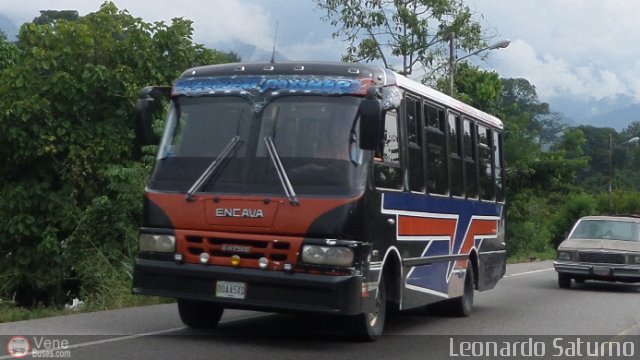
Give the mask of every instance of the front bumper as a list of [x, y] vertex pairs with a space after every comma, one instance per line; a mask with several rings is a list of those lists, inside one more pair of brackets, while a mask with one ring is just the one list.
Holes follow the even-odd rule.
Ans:
[[555, 272], [568, 274], [579, 278], [614, 281], [619, 281], [640, 282], [640, 265], [609, 264], [591, 263], [584, 263], [565, 261], [556, 261], [554, 263]]
[[[266, 311], [287, 312], [311, 312], [350, 315], [366, 312], [374, 303], [362, 295], [363, 276], [339, 276], [312, 274], [291, 273], [254, 269], [183, 263], [168, 261], [137, 258], [134, 266], [133, 293], [140, 294], [215, 302], [229, 308]], [[216, 281], [242, 282], [246, 284], [246, 294], [244, 299], [219, 298], [215, 296]]]

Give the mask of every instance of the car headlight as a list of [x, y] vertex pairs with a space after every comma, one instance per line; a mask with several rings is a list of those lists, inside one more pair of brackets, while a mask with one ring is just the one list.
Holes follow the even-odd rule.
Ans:
[[572, 252], [566, 251], [558, 251], [557, 256], [557, 260], [563, 260], [567, 261], [572, 260]]
[[640, 264], [640, 256], [631, 256], [631, 263], [638, 264]]
[[145, 252], [175, 252], [175, 236], [170, 235], [158, 234], [148, 234], [142, 233], [139, 237], [139, 250]]
[[353, 264], [354, 254], [351, 249], [344, 247], [331, 247], [312, 245], [304, 245], [302, 253], [302, 261], [311, 264], [336, 266], [347, 267], [351, 266]]

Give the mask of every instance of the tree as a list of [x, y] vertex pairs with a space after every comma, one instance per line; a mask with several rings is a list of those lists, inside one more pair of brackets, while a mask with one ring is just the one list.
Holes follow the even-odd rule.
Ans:
[[539, 141], [541, 145], [546, 146], [553, 145], [557, 143], [560, 139], [566, 126], [562, 121], [562, 118], [560, 114], [552, 112], [548, 112], [550, 113], [542, 115], [537, 119], [537, 123], [539, 127]]
[[39, 25], [50, 24], [56, 21], [61, 20], [73, 21], [78, 19], [79, 15], [77, 10], [41, 10], [40, 13], [41, 15], [33, 19], [32, 23]]
[[133, 112], [139, 90], [146, 85], [169, 84], [188, 67], [204, 64], [226, 62], [229, 58], [224, 54], [193, 43], [191, 21], [176, 17], [169, 25], [162, 22], [147, 23], [105, 2], [97, 12], [73, 19], [57, 18], [53, 21], [25, 24], [21, 29], [14, 63], [3, 70], [0, 88], [0, 194], [0, 250], [4, 259], [0, 263], [0, 298], [17, 298], [23, 304], [34, 302], [33, 293], [40, 293], [42, 302], [61, 303], [76, 286], [85, 296], [101, 296], [115, 292], [114, 283], [124, 283], [135, 246], [143, 185], [151, 166], [148, 157], [135, 157], [133, 138]]
[[[483, 70], [466, 62], [463, 62], [457, 65], [455, 84], [455, 92], [458, 99], [483, 111], [493, 114], [498, 113], [501, 98], [503, 85], [497, 73]], [[449, 86], [448, 79], [443, 78], [437, 83], [440, 90], [444, 92]]]
[[470, 52], [484, 46], [483, 34], [480, 24], [472, 19], [474, 15], [462, 0], [314, 0], [318, 7], [326, 13], [325, 19], [338, 28], [333, 35], [342, 38], [349, 44], [342, 60], [354, 62], [381, 60], [386, 68], [394, 69], [405, 75], [409, 75], [419, 70], [425, 74], [425, 78], [433, 77], [435, 70], [442, 68], [446, 61], [448, 50], [447, 42], [451, 34], [455, 34], [459, 47]]
[[17, 55], [17, 49], [16, 45], [11, 42], [7, 41], [6, 35], [0, 30], [0, 72], [9, 67], [15, 64], [15, 62]]

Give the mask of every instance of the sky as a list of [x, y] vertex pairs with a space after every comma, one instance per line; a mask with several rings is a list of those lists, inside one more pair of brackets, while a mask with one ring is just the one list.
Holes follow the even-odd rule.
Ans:
[[[512, 44], [508, 48], [490, 51], [483, 59], [474, 59], [476, 64], [488, 70], [495, 70], [502, 78], [525, 78], [535, 85], [540, 99], [545, 102], [558, 97], [567, 98], [604, 100], [622, 96], [640, 104], [640, 55], [640, 24], [637, 19], [640, 9], [640, 1], [632, 0], [466, 0], [466, 4], [476, 13], [476, 19], [497, 39], [510, 39]], [[251, 44], [258, 49], [253, 58], [243, 60], [269, 60], [277, 21], [278, 25], [277, 51], [291, 60], [338, 60], [346, 44], [330, 36], [334, 28], [328, 23], [321, 20], [323, 13], [309, 0], [155, 0], [151, 1], [129, 0], [114, 0], [116, 6], [148, 21], [169, 21], [174, 17], [183, 17], [194, 21], [194, 40], [212, 47], [239, 52], [238, 44]], [[0, 0], [0, 12], [18, 24], [34, 19], [40, 9], [77, 9], [81, 15], [98, 9], [103, 0]]]

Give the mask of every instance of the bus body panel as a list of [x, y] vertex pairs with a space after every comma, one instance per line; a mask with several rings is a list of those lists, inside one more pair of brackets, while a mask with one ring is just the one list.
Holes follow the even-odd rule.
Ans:
[[481, 202], [402, 192], [382, 192], [377, 195], [380, 200], [378, 209], [371, 210], [378, 226], [374, 231], [378, 238], [374, 242], [374, 249], [379, 248], [383, 254], [385, 248], [392, 247], [396, 249], [402, 263], [402, 277], [400, 285], [401, 297], [400, 309], [407, 309], [462, 295], [465, 275], [469, 258], [477, 255], [480, 263], [477, 281], [479, 291], [492, 288], [502, 276], [506, 257], [504, 244], [497, 247], [499, 223], [502, 213], [502, 204], [494, 202]]
[[[334, 269], [308, 269], [298, 266], [302, 243], [318, 234], [328, 237], [342, 237], [362, 227], [360, 207], [362, 196], [350, 198], [301, 198], [299, 206], [293, 206], [285, 199], [271, 198], [268, 202], [263, 198], [248, 196], [219, 196], [199, 195], [191, 202], [185, 201], [183, 194], [169, 194], [146, 191], [145, 213], [152, 212], [162, 219], [145, 223], [141, 230], [148, 233], [172, 233], [176, 239], [176, 253], [182, 254], [181, 261], [174, 261], [173, 254], [138, 254], [134, 268], [133, 293], [215, 302], [230, 308], [284, 312], [289, 311], [303, 311], [349, 315], [371, 311], [376, 288], [379, 271], [356, 273], [350, 270], [338, 271]], [[246, 288], [245, 299], [217, 297], [215, 292], [216, 284], [221, 281], [242, 283]], [[240, 210], [223, 212], [209, 206], [210, 203], [225, 209], [229, 203], [236, 209], [251, 209], [250, 214], [269, 213], [267, 207], [276, 203], [279, 209], [271, 212], [272, 218], [268, 219], [269, 226], [263, 226], [265, 217], [251, 217]], [[226, 221], [230, 217], [239, 220], [237, 225], [206, 220], [217, 213]], [[148, 226], [162, 221], [170, 223], [173, 228], [154, 228]], [[258, 260], [260, 256], [270, 260], [267, 268], [261, 270]], [[212, 254], [206, 265], [199, 262], [200, 253]], [[368, 267], [358, 263], [368, 261], [363, 254], [356, 262], [357, 266]], [[232, 265], [233, 255], [238, 255], [241, 259], [237, 265]], [[285, 269], [285, 264], [291, 265], [291, 270]], [[325, 241], [324, 237], [315, 241]]]
[[[362, 287], [362, 277], [295, 273], [223, 266], [195, 264], [178, 264], [174, 262], [139, 258], [136, 259], [133, 286], [133, 293], [184, 299], [207, 301], [219, 303], [229, 308], [284, 312], [294, 312], [299, 311], [351, 315], [369, 311], [372, 305], [361, 297]], [[238, 282], [246, 285], [246, 294], [244, 299], [232, 298], [224, 298], [216, 296], [216, 285], [217, 281]]]
[[[185, 201], [185, 194], [147, 191], [145, 196], [149, 205], [156, 207], [155, 211], [163, 213], [175, 229], [218, 231], [234, 231], [240, 233], [273, 234], [286, 235], [308, 235], [311, 225], [317, 222], [322, 215], [330, 212], [333, 219], [330, 225], [334, 228], [343, 226], [345, 222], [354, 220], [355, 216], [348, 216], [354, 209], [360, 196], [337, 198], [328, 197], [318, 198], [301, 198], [301, 205], [295, 206], [291, 205], [286, 198], [275, 196], [259, 196], [221, 195], [205, 194], [195, 196], [194, 201]], [[331, 235], [336, 229], [316, 229], [311, 232], [321, 231]]]

